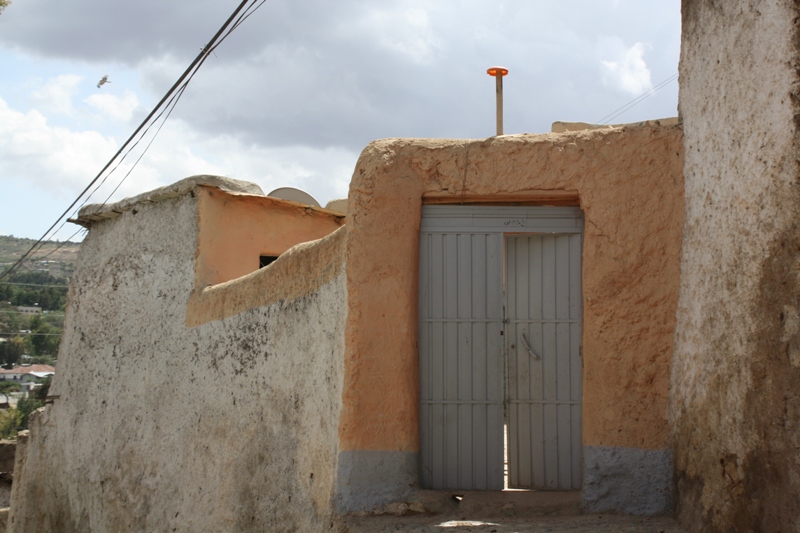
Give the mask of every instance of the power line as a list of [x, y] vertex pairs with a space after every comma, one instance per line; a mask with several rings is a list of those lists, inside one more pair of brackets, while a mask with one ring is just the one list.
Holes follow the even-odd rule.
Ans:
[[[180, 95], [199, 67], [204, 62], [207, 55], [217, 47], [221, 36], [232, 22], [251, 0], [242, 0], [242, 1], [189, 66], [137, 128], [115, 154], [61, 215], [23, 256], [8, 269], [0, 275], [0, 280], [5, 279], [36, 251], [61, 220], [65, 218], [112, 164], [145, 127], [164, 104], [183, 85], [180, 89]], [[266, 1], [262, 0], [259, 4], [246, 10], [244, 15], [238, 19], [231, 30], [226, 33], [223, 39]], [[189, 77], [185, 85], [184, 80]], [[62, 223], [58, 230], [65, 224]], [[163, 109], [159, 115], [163, 115]]]
[[[122, 179], [106, 198], [100, 207], [104, 206], [126, 180], [130, 175], [135, 167], [147, 151], [168, 119], [174, 109], [194, 76], [211, 53], [237, 28], [259, 8], [267, 1], [261, 0], [260, 3], [250, 5], [239, 17], [230, 29], [210, 48], [207, 46], [202, 49], [203, 57], [189, 77], [183, 84], [177, 93], [172, 97], [165, 110], [160, 113], [156, 120], [166, 111], [166, 115], [157, 129], [153, 137], [145, 148], [143, 152]], [[105, 180], [105, 178], [92, 194], [97, 191]], [[149, 129], [153, 125], [150, 125], [142, 136], [142, 139]], [[88, 201], [88, 197], [84, 204]]]
[[[164, 107], [133, 145], [83, 202], [81, 207], [87, 204], [89, 200], [102, 186], [107, 180], [119, 167], [124, 160], [147, 134], [162, 116], [166, 114], [145, 148], [122, 179], [100, 205], [100, 207], [105, 205], [127, 179], [147, 152], [150, 147], [182, 97], [186, 88], [207, 58], [232, 32], [264, 4], [266, 0], [262, 0], [257, 4], [252, 4], [246, 8], [229, 29], [209, 48], [209, 44], [201, 49], [202, 57], [193, 70], [177, 91], [171, 97]], [[58, 229], [64, 226], [65, 220]], [[231, 18], [235, 16], [235, 11]]]
[[[42, 260], [46, 259], [67, 244], [76, 244], [72, 242], [71, 243], [71, 239], [81, 232], [85, 232], [87, 230], [81, 227], [69, 237], [65, 240], [60, 243], [57, 247], [45, 255], [37, 259]], [[64, 223], [62, 224], [56, 232], [56, 233], [63, 227]]]
[[637, 105], [642, 101], [652, 95], [659, 90], [678, 78], [679, 74], [676, 73], [626, 104], [597, 121], [595, 124], [605, 124]]

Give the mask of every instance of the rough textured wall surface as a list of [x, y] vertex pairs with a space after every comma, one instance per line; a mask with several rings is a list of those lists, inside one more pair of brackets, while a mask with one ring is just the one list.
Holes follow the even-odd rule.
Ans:
[[682, 1], [683, 32], [680, 71], [680, 110], [684, 120], [686, 208], [676, 342], [671, 387], [671, 426], [677, 472], [680, 518], [696, 531], [742, 532], [749, 531], [800, 531], [800, 317], [800, 227], [798, 152], [798, 3], [790, 0]]
[[[344, 268], [327, 282], [287, 300], [277, 300], [192, 327], [185, 325], [188, 298], [194, 289], [194, 264], [197, 233], [197, 197], [191, 192], [183, 196], [137, 205], [110, 221], [94, 223], [84, 245], [71, 287], [66, 327], [59, 356], [59, 370], [51, 390], [61, 398], [30, 419], [30, 437], [21, 441], [8, 531], [53, 533], [187, 531], [329, 531], [332, 525], [331, 500], [334, 492], [346, 309]], [[268, 277], [275, 286], [285, 282], [278, 263], [303, 263], [304, 251], [290, 252], [241, 283]], [[329, 255], [332, 260], [342, 261], [343, 253]], [[210, 306], [219, 305], [219, 298], [210, 300]]]
[[[343, 410], [340, 427], [340, 472], [349, 472], [363, 485], [382, 486], [384, 498], [402, 498], [409, 490], [408, 479], [416, 479], [418, 440], [418, 371], [417, 328], [420, 214], [423, 201], [580, 203], [586, 222], [583, 255], [584, 332], [583, 337], [583, 436], [585, 446], [621, 448], [617, 456], [629, 461], [630, 473], [643, 464], [662, 466], [651, 478], [660, 512], [671, 509], [671, 484], [660, 483], [671, 471], [667, 418], [670, 360], [673, 348], [683, 214], [682, 133], [680, 126], [644, 126], [559, 134], [505, 136], [481, 140], [392, 139], [374, 142], [363, 151], [352, 181], [349, 195], [347, 257], [348, 312]], [[592, 509], [593, 493], [613, 492], [630, 481], [617, 474], [593, 477], [596, 483], [586, 487], [587, 505]], [[614, 510], [629, 512], [654, 508], [640, 492]], [[375, 503], [341, 487], [336, 501]], [[603, 464], [592, 464], [595, 473], [602, 473]], [[606, 457], [601, 452], [588, 457]]]

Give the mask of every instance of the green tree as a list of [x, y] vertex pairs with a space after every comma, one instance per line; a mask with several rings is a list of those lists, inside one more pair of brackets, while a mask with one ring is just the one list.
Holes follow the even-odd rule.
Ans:
[[0, 0], [0, 14], [2, 13], [5, 8], [9, 5], [10, 5], [12, 0]]
[[41, 387], [35, 389], [35, 397], [40, 400], [45, 400], [48, 395], [52, 380], [52, 376], [47, 376], [41, 380]]
[[21, 412], [14, 408], [10, 408], [5, 410], [0, 410], [0, 438], [5, 439], [16, 439], [19, 427], [22, 421], [23, 416]]
[[66, 278], [55, 278], [44, 272], [23, 272], [13, 274], [6, 280], [0, 283], [0, 301], [7, 301], [16, 306], [24, 305], [29, 307], [37, 303], [43, 310], [56, 311], [65, 309], [68, 288]]
[[6, 397], [6, 403], [10, 402], [9, 393], [20, 391], [20, 386], [18, 382], [7, 380], [2, 380], [0, 383], [0, 393]]
[[32, 330], [31, 341], [35, 355], [39, 356], [48, 355], [52, 355], [57, 353], [59, 344], [61, 331], [53, 327], [46, 323], [40, 321], [35, 329]]
[[27, 351], [27, 347], [25, 339], [17, 336], [0, 343], [0, 364], [5, 365], [12, 365], [17, 363], [22, 355]]
[[35, 398], [20, 398], [18, 401], [16, 410], [22, 415], [18, 425], [18, 431], [24, 430], [28, 428], [28, 420], [31, 413], [44, 405], [44, 402]]

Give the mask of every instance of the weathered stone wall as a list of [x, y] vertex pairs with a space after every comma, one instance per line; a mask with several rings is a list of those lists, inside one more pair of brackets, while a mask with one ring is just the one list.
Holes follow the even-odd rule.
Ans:
[[[124, 532], [179, 531], [330, 531], [336, 465], [346, 307], [343, 229], [321, 241], [290, 250], [269, 267], [219, 287], [214, 294], [196, 302], [194, 320], [187, 316], [187, 304], [195, 288], [198, 201], [195, 190], [181, 196], [138, 205], [112, 220], [92, 223], [71, 285], [67, 322], [59, 356], [59, 370], [51, 390], [61, 398], [31, 419], [29, 437], [21, 442], [8, 531], [65, 533], [93, 531]], [[226, 293], [239, 303], [243, 294], [258, 292], [258, 286], [281, 286], [321, 247], [328, 249], [327, 260], [315, 263], [329, 266], [320, 280], [317, 272], [307, 272], [308, 291], [294, 289], [292, 299], [250, 299], [252, 306], [226, 306]]]
[[680, 106], [684, 127], [686, 208], [676, 342], [671, 383], [671, 424], [680, 500], [678, 510], [682, 521], [696, 531], [800, 531], [800, 349], [798, 309], [800, 305], [800, 197], [798, 163], [798, 3], [792, 0], [682, 0], [683, 35], [680, 74]]

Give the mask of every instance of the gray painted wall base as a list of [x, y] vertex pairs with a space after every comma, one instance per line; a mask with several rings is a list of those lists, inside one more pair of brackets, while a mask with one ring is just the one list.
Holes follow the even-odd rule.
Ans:
[[343, 513], [369, 510], [380, 507], [388, 503], [406, 500], [417, 485], [418, 469], [418, 453], [412, 452], [359, 450], [340, 452], [338, 462], [336, 494], [334, 500], [337, 511]]
[[634, 448], [591, 446], [584, 446], [585, 470], [582, 505], [587, 512], [616, 512], [637, 515], [654, 515], [674, 512], [674, 493], [672, 457], [670, 449], [660, 450], [646, 450]]

